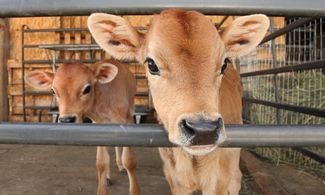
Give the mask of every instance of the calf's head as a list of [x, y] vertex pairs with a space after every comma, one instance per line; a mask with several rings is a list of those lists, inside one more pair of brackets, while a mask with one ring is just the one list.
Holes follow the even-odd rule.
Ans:
[[167, 130], [170, 141], [183, 147], [192, 154], [205, 154], [211, 151], [225, 139], [225, 131], [222, 117], [219, 112], [220, 96], [219, 91], [224, 71], [231, 57], [235, 57], [247, 54], [259, 43], [266, 33], [269, 23], [268, 18], [264, 15], [254, 15], [237, 18], [232, 25], [221, 32], [217, 31], [213, 23], [203, 15], [194, 11], [187, 11], [176, 9], [164, 10], [160, 15], [153, 16], [148, 32], [144, 35], [138, 32], [125, 20], [121, 17], [102, 13], [92, 14], [88, 19], [88, 26], [96, 42], [107, 52], [117, 59], [137, 60], [145, 65], [155, 108], [161, 121]]
[[112, 81], [117, 74], [118, 68], [114, 65], [110, 63], [100, 63], [92, 65], [88, 65], [76, 63], [69, 64], [64, 64], [60, 66], [55, 74], [41, 71], [32, 71], [25, 76], [25, 81], [31, 86], [38, 89], [42, 89], [46, 90], [51, 89], [58, 101], [59, 111], [59, 122], [67, 123], [80, 122], [84, 119], [86, 113], [90, 111], [94, 105], [95, 96], [96, 96], [95, 86], [98, 82], [103, 84]]

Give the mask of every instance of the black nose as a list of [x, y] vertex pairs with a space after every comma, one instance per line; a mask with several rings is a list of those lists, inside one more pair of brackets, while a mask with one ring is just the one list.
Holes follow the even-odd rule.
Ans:
[[60, 117], [59, 120], [60, 123], [74, 123], [76, 121], [76, 117], [74, 116], [63, 116], [65, 117]]
[[223, 118], [219, 118], [215, 120], [195, 119], [197, 120], [191, 119], [183, 119], [179, 124], [183, 134], [184, 135], [189, 139], [191, 144], [196, 145], [202, 145], [215, 144], [219, 137], [220, 131], [222, 129], [223, 125]]

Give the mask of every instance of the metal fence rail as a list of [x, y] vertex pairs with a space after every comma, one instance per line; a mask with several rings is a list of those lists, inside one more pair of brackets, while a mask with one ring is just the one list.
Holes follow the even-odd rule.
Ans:
[[257, 70], [257, 71], [241, 73], [240, 75], [242, 78], [245, 77], [258, 76], [272, 74], [284, 73], [291, 72], [295, 72], [305, 70], [318, 69], [325, 68], [325, 60], [317, 60], [319, 61], [308, 62], [296, 65], [286, 66], [274, 68], [263, 70]]
[[[169, 147], [173, 146], [168, 140], [165, 130], [160, 125], [133, 125], [117, 124], [113, 125], [93, 124], [47, 124], [43, 123], [39, 124], [31, 123], [0, 123], [0, 144], [30, 144], [53, 145], [76, 145], [97, 146], [101, 145], [114, 146], [134, 146], [157, 147]], [[227, 127], [227, 140], [220, 146], [225, 147], [268, 147], [293, 146], [297, 147], [304, 146], [325, 146], [325, 125], [303, 126], [279, 126], [263, 125], [259, 126], [251, 125], [231, 125]]]
[[325, 16], [325, 1], [321, 0], [311, 0], [307, 2], [303, 0], [288, 1], [278, 0], [267, 1], [249, 0], [244, 1], [240, 0], [199, 0], [189, 0], [185, 1], [181, 0], [141, 0], [137, 1], [127, 0], [91, 0], [71, 0], [67, 1], [55, 0], [45, 0], [41, 1], [37, 0], [2, 0], [0, 3], [0, 17], [7, 17], [34, 16], [52, 16], [75, 15], [88, 15], [94, 12], [106, 12], [116, 14], [150, 14], [157, 13], [164, 9], [175, 7], [189, 9], [194, 9], [206, 14], [235, 15], [239, 15], [255, 13], [263, 13], [268, 15], [287, 16], [316, 16], [321, 17]]
[[[322, 56], [323, 52], [323, 24], [322, 19], [312, 18], [295, 18], [291, 19], [287, 19], [287, 25], [273, 32], [264, 38], [259, 48], [270, 48], [264, 55], [269, 52], [272, 57], [271, 61], [261, 61], [257, 60], [250, 62], [252, 66], [261, 67], [256, 70], [243, 71], [241, 74], [245, 88], [249, 88], [247, 83], [260, 83], [252, 88], [246, 94], [243, 100], [246, 104], [246, 109], [252, 102], [255, 109], [260, 109], [259, 104], [273, 108], [266, 108], [268, 112], [264, 111], [262, 115], [275, 111], [277, 117], [270, 117], [271, 121], [275, 118], [275, 124], [287, 124], [284, 119], [287, 119], [289, 115], [285, 118], [282, 114], [292, 110], [291, 119], [294, 114], [296, 123], [299, 118], [303, 118], [302, 114], [306, 114], [314, 116], [313, 120], [315, 123], [316, 117], [325, 117], [325, 112], [321, 102], [322, 96], [322, 73], [325, 66], [325, 61]], [[304, 87], [304, 90], [308, 90], [305, 86], [309, 87], [309, 92], [305, 98], [310, 102], [297, 103], [293, 103], [293, 95], [299, 96], [302, 100], [302, 91], [297, 87]], [[285, 34], [286, 36], [285, 45], [275, 45], [275, 39]], [[277, 59], [277, 54], [286, 56], [281, 60]], [[245, 112], [245, 119], [249, 121], [248, 112]], [[288, 88], [286, 85], [295, 85], [295, 87]], [[312, 91], [312, 86], [320, 88]], [[316, 101], [320, 101], [312, 105], [311, 101]], [[321, 81], [316, 83], [316, 77]], [[304, 76], [309, 78], [302, 80]], [[318, 118], [318, 124], [322, 120]], [[264, 125], [269, 122], [263, 121]], [[292, 93], [290, 98], [289, 91]], [[307, 77], [313, 75], [313, 77]]]

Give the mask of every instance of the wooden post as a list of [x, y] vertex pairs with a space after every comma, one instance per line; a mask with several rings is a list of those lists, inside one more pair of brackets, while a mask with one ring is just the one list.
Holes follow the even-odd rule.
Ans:
[[0, 121], [7, 121], [8, 119], [8, 102], [7, 85], [8, 81], [7, 68], [6, 62], [8, 58], [9, 52], [9, 24], [7, 19], [0, 19]]

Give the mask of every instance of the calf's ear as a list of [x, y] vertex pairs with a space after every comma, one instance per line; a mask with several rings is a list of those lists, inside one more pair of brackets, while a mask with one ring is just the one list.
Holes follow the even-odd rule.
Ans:
[[51, 86], [53, 81], [54, 75], [53, 73], [46, 72], [35, 70], [37, 71], [32, 71], [25, 75], [25, 82], [29, 85], [37, 89], [42, 89], [47, 90], [45, 89], [50, 89]]
[[140, 47], [140, 43], [141, 35], [123, 18], [119, 16], [101, 13], [95, 13], [90, 15], [88, 19], [88, 27], [93, 37], [99, 46], [105, 50], [109, 54], [115, 58], [121, 60], [136, 60], [137, 51]]
[[117, 75], [118, 74], [118, 70], [117, 66], [114, 65], [110, 63], [100, 63], [102, 64], [98, 64], [95, 70], [95, 77], [97, 81], [104, 84], [104, 83], [108, 83], [112, 81]]
[[231, 25], [220, 32], [220, 34], [225, 45], [228, 56], [233, 57], [239, 57], [247, 54], [253, 50], [261, 41], [264, 37], [268, 29], [269, 25], [269, 21], [268, 17], [262, 14], [256, 14], [254, 15], [245, 16], [236, 18]]

